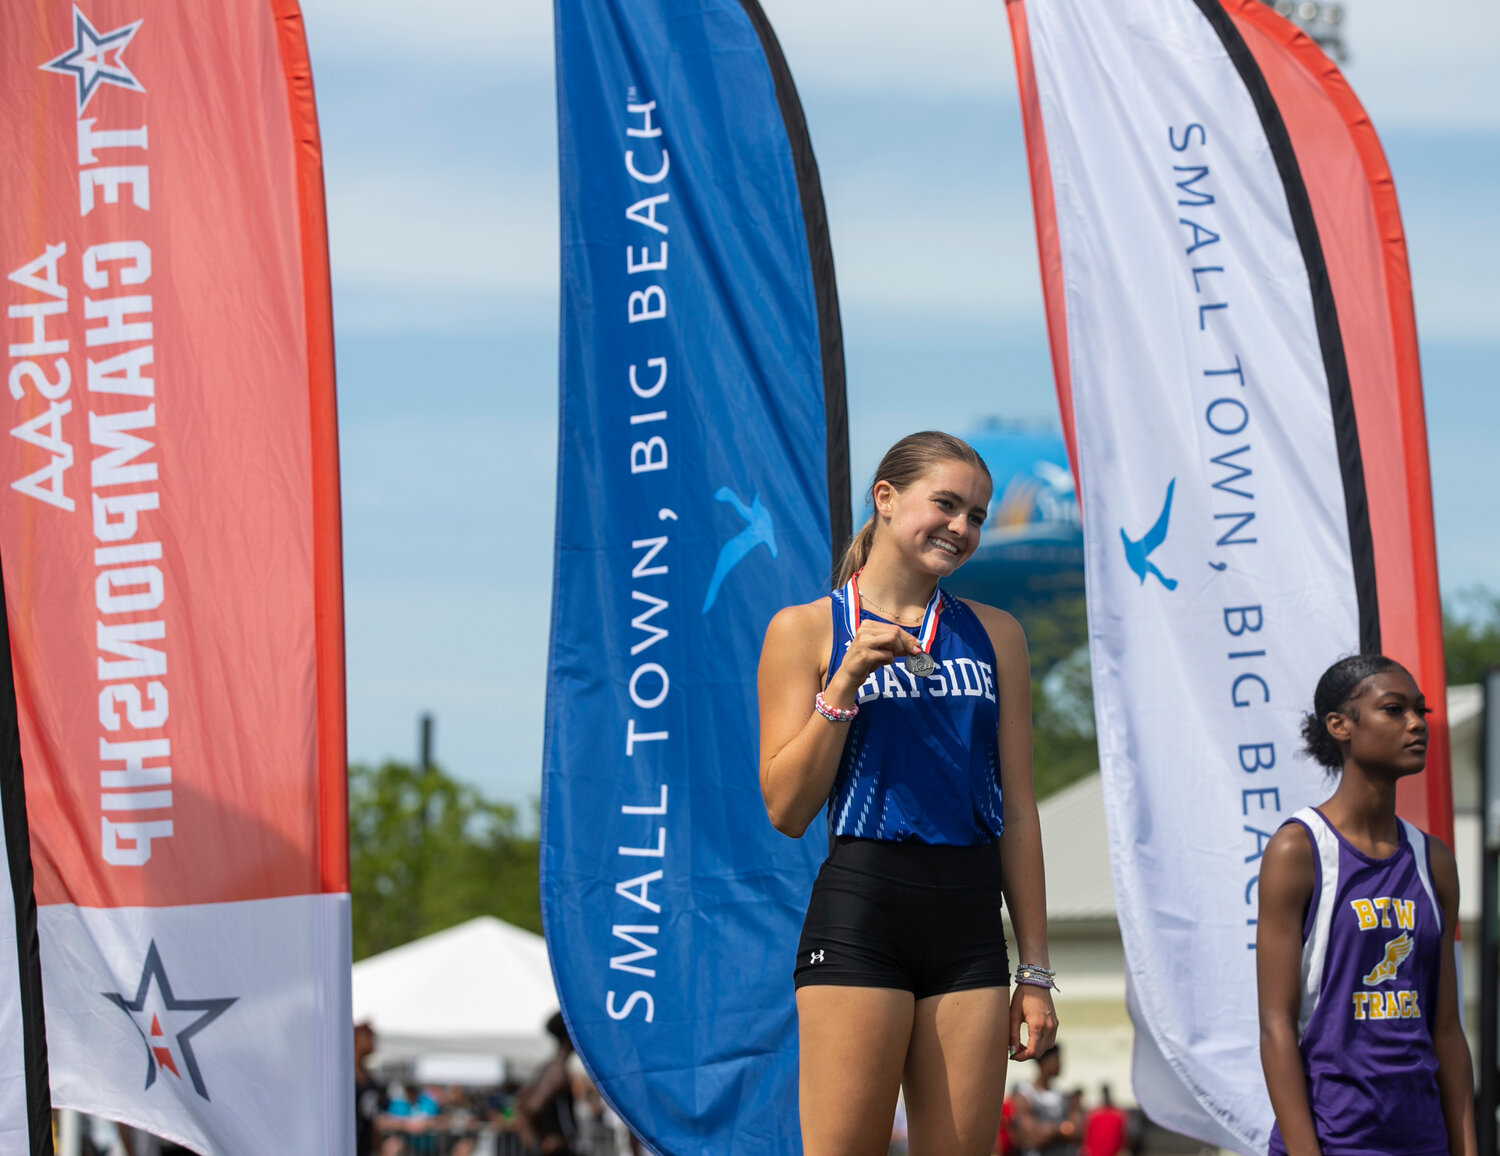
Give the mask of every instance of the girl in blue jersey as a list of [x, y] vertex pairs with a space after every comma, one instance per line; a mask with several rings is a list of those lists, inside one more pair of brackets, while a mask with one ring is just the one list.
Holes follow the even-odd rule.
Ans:
[[[1020, 624], [1003, 611], [953, 597], [939, 586], [976, 548], [993, 487], [988, 470], [971, 446], [946, 434], [925, 431], [898, 442], [881, 461], [869, 498], [875, 512], [850, 545], [831, 596], [780, 611], [768, 627], [759, 672], [762, 794], [773, 825], [796, 838], [828, 803], [832, 848], [815, 884], [795, 964], [801, 1060], [800, 1107], [806, 1156], [876, 1156], [887, 1152], [898, 1091], [904, 1089], [913, 1156], [989, 1156], [1000, 1119], [1008, 1054], [1031, 1059], [1051, 1047], [1057, 1024], [1050, 992], [1041, 840], [1032, 784], [1029, 665]], [[1001, 916], [1002, 895], [1009, 909], [1020, 959], [1013, 997]]]
[[1454, 946], [1459, 899], [1457, 868], [1451, 850], [1395, 814], [1397, 781], [1425, 769], [1429, 709], [1409, 672], [1388, 658], [1369, 654], [1336, 662], [1320, 679], [1303, 732], [1312, 759], [1341, 774], [1335, 793], [1319, 807], [1302, 809], [1270, 839], [1261, 865], [1257, 953], [1262, 1062], [1276, 1119], [1269, 1152], [1291, 1156], [1476, 1156], [1471, 1058], [1459, 1021]]

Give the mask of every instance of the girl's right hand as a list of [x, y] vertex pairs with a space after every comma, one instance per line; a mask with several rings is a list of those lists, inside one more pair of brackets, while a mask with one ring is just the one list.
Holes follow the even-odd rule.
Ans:
[[859, 686], [876, 670], [906, 656], [921, 653], [922, 648], [910, 632], [896, 625], [866, 618], [861, 622], [838, 670], [828, 684], [825, 696], [830, 705], [846, 708], [855, 704]]

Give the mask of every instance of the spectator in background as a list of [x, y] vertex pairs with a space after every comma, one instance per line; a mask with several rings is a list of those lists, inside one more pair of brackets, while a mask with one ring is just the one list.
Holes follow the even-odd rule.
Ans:
[[499, 1087], [491, 1091], [485, 1100], [483, 1115], [486, 1120], [500, 1125], [502, 1131], [511, 1132], [516, 1131], [516, 1120], [515, 1105], [522, 1085], [512, 1077], [508, 1075]]
[[1101, 1086], [1101, 1105], [1088, 1114], [1079, 1156], [1116, 1156], [1125, 1151], [1127, 1144], [1129, 1118], [1127, 1113], [1113, 1104], [1110, 1087], [1106, 1084]]
[[1016, 1087], [1013, 1132], [1015, 1141], [1023, 1156], [1076, 1156], [1082, 1128], [1081, 1098], [1073, 1099], [1053, 1086], [1061, 1070], [1060, 1048], [1054, 1045], [1039, 1056], [1037, 1076], [1033, 1084], [1021, 1084]]
[[464, 1085], [454, 1084], [448, 1087], [442, 1098], [445, 1120], [450, 1132], [471, 1132], [476, 1128], [477, 1118], [470, 1091]]
[[1067, 1093], [1066, 1100], [1068, 1119], [1077, 1119], [1078, 1125], [1074, 1138], [1081, 1141], [1085, 1119], [1084, 1096], [1081, 1086]]
[[599, 1092], [587, 1074], [575, 1052], [570, 1059], [570, 1066], [578, 1136], [575, 1145], [581, 1156], [618, 1156], [618, 1146], [614, 1129], [607, 1118], [608, 1110]]
[[419, 1088], [410, 1096], [401, 1085], [391, 1085], [388, 1109], [378, 1121], [378, 1126], [386, 1132], [385, 1144], [388, 1148], [393, 1133], [405, 1133], [408, 1142], [402, 1150], [420, 1156], [427, 1156], [435, 1150], [436, 1144], [432, 1133], [440, 1124], [442, 1109], [436, 1089]]
[[518, 1130], [527, 1152], [543, 1156], [578, 1156], [574, 1146], [577, 1135], [574, 1101], [568, 1064], [573, 1048], [560, 1011], [549, 1019], [545, 1028], [558, 1044], [554, 1055], [518, 1093], [516, 1107]]
[[380, 1116], [388, 1110], [389, 1100], [384, 1084], [376, 1080], [367, 1070], [367, 1060], [376, 1048], [376, 1035], [370, 1022], [363, 1022], [354, 1026], [354, 1040], [356, 1156], [377, 1156], [376, 1122]]

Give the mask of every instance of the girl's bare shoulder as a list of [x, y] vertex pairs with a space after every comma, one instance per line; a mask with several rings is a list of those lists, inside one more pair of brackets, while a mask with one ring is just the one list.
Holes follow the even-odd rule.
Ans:
[[1018, 631], [1022, 630], [1020, 623], [1013, 615], [997, 607], [968, 598], [959, 598], [961, 602], [974, 612], [987, 627]]
[[986, 630], [998, 654], [1002, 651], [1018, 651], [1025, 653], [1026, 643], [1024, 631], [1019, 621], [1012, 614], [993, 606], [966, 598], [960, 600], [976, 615]]
[[1310, 890], [1314, 877], [1314, 852], [1308, 833], [1301, 823], [1286, 822], [1274, 832], [1266, 843], [1261, 862], [1262, 889], [1279, 882], [1300, 890], [1304, 885]]
[[765, 634], [765, 646], [800, 648], [831, 639], [831, 598], [826, 595], [811, 602], [784, 607], [772, 617]]

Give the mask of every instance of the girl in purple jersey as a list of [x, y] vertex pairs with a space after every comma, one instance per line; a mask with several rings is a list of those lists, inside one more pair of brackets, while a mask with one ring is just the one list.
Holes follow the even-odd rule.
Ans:
[[1459, 1021], [1454, 945], [1460, 891], [1454, 857], [1446, 846], [1396, 816], [1396, 782], [1425, 769], [1428, 707], [1409, 672], [1383, 655], [1364, 655], [1335, 662], [1320, 679], [1302, 732], [1311, 758], [1341, 776], [1334, 794], [1318, 807], [1301, 810], [1270, 839], [1261, 866], [1257, 956], [1262, 1062], [1275, 1117], [1269, 1152], [1279, 1156], [1477, 1156], [1470, 1054]]
[[[901, 440], [881, 461], [870, 496], [875, 512], [848, 549], [830, 597], [779, 611], [767, 630], [759, 673], [761, 789], [776, 829], [798, 838], [828, 802], [832, 850], [815, 883], [793, 969], [799, 1021], [801, 1125], [805, 1156], [885, 1156], [899, 1090], [904, 1089], [913, 1156], [989, 1156], [1001, 1117], [1008, 1049], [1017, 1060], [1033, 1058], [1051, 1046], [1057, 1023], [1051, 999], [1040, 832], [1031, 778], [1029, 662], [1020, 625], [1004, 611], [952, 597], [938, 585], [974, 553], [992, 494], [989, 471], [971, 446], [946, 434], [925, 432]], [[1002, 898], [1010, 910], [1019, 958], [1013, 995], [1001, 914]]]

